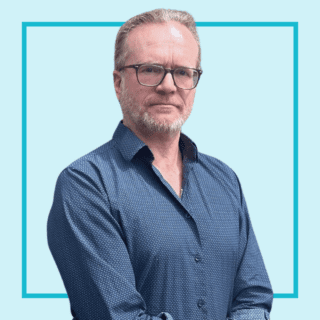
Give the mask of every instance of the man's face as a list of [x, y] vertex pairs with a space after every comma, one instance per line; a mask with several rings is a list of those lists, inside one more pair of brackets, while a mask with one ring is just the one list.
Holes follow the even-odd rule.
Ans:
[[[115, 88], [124, 116], [124, 124], [131, 128], [133, 127], [142, 132], [160, 132], [175, 133], [180, 131], [181, 127], [190, 115], [194, 101], [195, 89], [189, 90], [180, 89], [175, 86], [172, 77], [170, 73], [168, 73], [161, 84], [155, 87], [147, 87], [139, 84], [136, 77], [136, 70], [131, 68], [126, 68], [122, 77], [118, 71], [114, 71], [115, 77]], [[198, 46], [191, 32], [184, 26], [176, 22], [170, 22], [165, 24], [150, 24], [139, 26], [132, 31], [129, 35], [127, 43], [129, 54], [125, 65], [139, 64], [144, 63], [155, 63], [171, 69], [182, 66], [196, 68], [198, 55]]]

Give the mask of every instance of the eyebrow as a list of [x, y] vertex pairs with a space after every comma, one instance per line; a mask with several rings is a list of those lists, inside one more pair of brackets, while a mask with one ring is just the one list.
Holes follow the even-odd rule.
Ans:
[[[140, 61], [137, 63], [135, 64], [149, 64], [161, 66], [165, 66], [163, 64], [152, 61]], [[187, 68], [194, 68], [186, 65], [175, 65], [174, 68], [186, 67]]]

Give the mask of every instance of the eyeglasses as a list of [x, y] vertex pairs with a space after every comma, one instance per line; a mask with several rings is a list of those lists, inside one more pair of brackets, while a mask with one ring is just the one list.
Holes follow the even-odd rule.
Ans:
[[167, 73], [171, 73], [174, 83], [177, 87], [182, 89], [189, 90], [194, 89], [197, 85], [199, 81], [200, 77], [203, 72], [201, 69], [198, 69], [186, 67], [179, 67], [174, 69], [166, 68], [160, 65], [146, 64], [137, 64], [125, 66], [120, 68], [119, 71], [123, 70], [125, 68], [133, 68], [136, 70], [136, 74], [138, 82], [142, 85], [151, 87], [160, 85], [165, 77]]

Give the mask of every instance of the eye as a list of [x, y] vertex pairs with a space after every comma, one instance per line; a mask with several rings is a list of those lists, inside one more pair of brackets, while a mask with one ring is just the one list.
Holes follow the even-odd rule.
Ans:
[[152, 74], [150, 73], [156, 74], [161, 73], [163, 72], [162, 68], [156, 67], [158, 66], [152, 66], [148, 65], [146, 66], [141, 66], [141, 67], [139, 71], [141, 73], [147, 73]]
[[187, 77], [191, 77], [192, 76], [192, 72], [188, 69], [180, 68], [181, 69], [176, 69], [175, 74], [177, 76], [183, 78]]

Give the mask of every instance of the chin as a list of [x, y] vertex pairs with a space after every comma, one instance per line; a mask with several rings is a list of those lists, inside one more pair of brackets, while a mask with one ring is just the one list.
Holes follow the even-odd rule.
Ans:
[[140, 120], [146, 128], [150, 131], [156, 132], [171, 133], [175, 133], [181, 130], [181, 128], [184, 122], [182, 118], [181, 117], [169, 120], [165, 119], [160, 119], [157, 117], [150, 116], [147, 112], [145, 112]]

